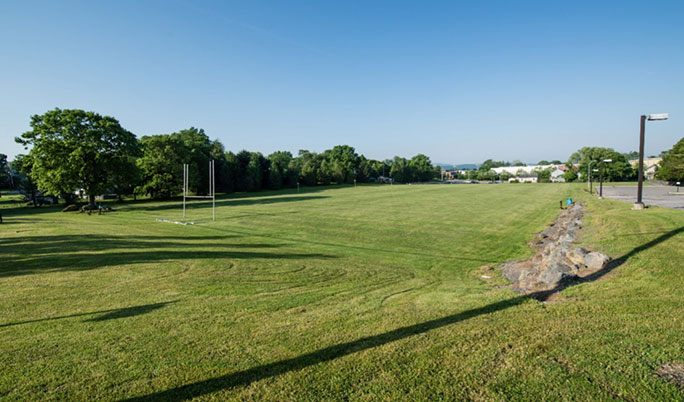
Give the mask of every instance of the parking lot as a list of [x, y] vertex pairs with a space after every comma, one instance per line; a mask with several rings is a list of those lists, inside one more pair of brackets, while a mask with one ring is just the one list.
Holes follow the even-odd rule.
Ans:
[[[681, 188], [679, 193], [677, 193], [677, 187], [673, 186], [665, 186], [656, 185], [652, 186], [643, 186], [643, 201], [646, 206], [656, 206], [684, 210], [684, 188]], [[626, 201], [634, 203], [637, 197], [637, 186], [603, 186], [603, 197]], [[598, 188], [595, 189], [598, 193]]]

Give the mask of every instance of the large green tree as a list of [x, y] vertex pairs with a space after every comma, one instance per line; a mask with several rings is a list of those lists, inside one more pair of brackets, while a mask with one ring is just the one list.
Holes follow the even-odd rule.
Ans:
[[279, 189], [284, 186], [291, 185], [289, 181], [290, 175], [288, 171], [291, 160], [292, 161], [293, 157], [291, 153], [287, 151], [280, 151], [272, 153], [267, 157], [270, 162], [270, 166], [268, 180], [269, 189]]
[[34, 206], [37, 206], [36, 197], [37, 188], [31, 177], [31, 171], [32, 167], [31, 158], [26, 155], [19, 154], [15, 156], [14, 160], [10, 163], [10, 170], [12, 171], [15, 188], [19, 190], [26, 198], [32, 202]]
[[0, 153], [0, 189], [5, 188], [10, 188], [11, 178], [8, 160], [7, 155]]
[[293, 168], [298, 169], [299, 180], [305, 185], [311, 186], [315, 184], [316, 186], [320, 167], [320, 159], [316, 153], [305, 150], [299, 150], [295, 163]]
[[533, 169], [533, 173], [536, 173], [537, 176], [538, 182], [542, 183], [546, 183], [551, 182], [551, 174], [553, 169], [551, 168], [543, 169], [539, 168], [537, 169]]
[[89, 198], [90, 205], [94, 204], [95, 196], [109, 191], [114, 184], [115, 171], [130, 163], [129, 156], [138, 154], [138, 143], [134, 135], [123, 128], [115, 118], [75, 109], [55, 109], [40, 115], [31, 116], [31, 129], [15, 139], [29, 151], [32, 162], [31, 177], [43, 194], [56, 196], [61, 195], [69, 197], [75, 190], [84, 189]]
[[248, 186], [247, 191], [258, 191], [268, 186], [268, 173], [269, 161], [259, 152], [251, 152], [247, 170]]
[[216, 191], [233, 191], [231, 164], [223, 146], [218, 140], [211, 140], [202, 129], [192, 127], [172, 134], [163, 134], [143, 137], [141, 141], [143, 148], [143, 157], [138, 160], [138, 165], [141, 170], [141, 184], [138, 188], [138, 192], [148, 194], [154, 197], [167, 198], [182, 191], [183, 179], [183, 164], [188, 164], [188, 188], [190, 192], [203, 195], [209, 194], [209, 161], [215, 161], [214, 168]]
[[327, 157], [331, 175], [331, 180], [338, 183], [351, 183], [355, 179], [360, 160], [358, 155], [353, 147], [346, 145], [337, 145], [327, 152]]
[[236, 154], [235, 159], [236, 191], [242, 192], [249, 191], [253, 186], [251, 179], [248, 174], [248, 168], [251, 158], [251, 153], [246, 150], [242, 150]]
[[625, 156], [626, 160], [635, 160], [639, 158], [639, 152], [637, 151], [632, 151], [630, 152], [624, 153], [621, 155]]
[[225, 170], [225, 186], [222, 190], [227, 193], [231, 193], [237, 191], [237, 187], [236, 189], [238, 179], [237, 176], [237, 157], [234, 153], [229, 151], [224, 154], [225, 162], [226, 165]]
[[121, 165], [113, 172], [112, 177], [113, 184], [112, 189], [121, 201], [124, 196], [136, 195], [134, 190], [139, 186], [141, 179], [141, 173], [139, 168], [137, 165], [137, 155], [129, 155], [127, 163]]
[[430, 159], [426, 155], [422, 154], [418, 154], [412, 158], [409, 163], [412, 173], [413, 180], [421, 182], [431, 181], [435, 176], [435, 170]]
[[395, 156], [391, 166], [390, 175], [396, 182], [401, 183], [408, 183], [413, 181], [413, 177], [410, 165], [410, 161], [403, 157]]
[[582, 181], [586, 181], [588, 177], [587, 174], [589, 163], [591, 160], [592, 179], [598, 179], [600, 173], [592, 171], [599, 168], [599, 161], [609, 159], [613, 161], [604, 165], [604, 181], [623, 181], [635, 178], [636, 173], [624, 155], [615, 151], [611, 148], [595, 147], [583, 147], [570, 156], [567, 163], [568, 165], [579, 164], [577, 172], [581, 175]]
[[225, 153], [223, 147], [220, 142], [211, 140], [202, 128], [189, 127], [189, 129], [185, 129], [171, 135], [171, 137], [176, 138], [183, 144], [184, 153], [182, 158], [184, 163], [188, 164], [189, 174], [189, 178], [188, 187], [191, 192], [202, 195], [207, 195], [209, 190], [209, 161], [215, 160], [215, 182], [221, 185]]
[[380, 161], [369, 159], [362, 155], [359, 155], [359, 164], [356, 175], [356, 179], [360, 182], [368, 182], [371, 177], [376, 178], [380, 175], [378, 172], [378, 168], [381, 168], [382, 164]]
[[664, 153], [663, 157], [656, 175], [657, 179], [665, 180], [671, 182], [684, 182], [684, 138], [683, 138], [676, 143], [675, 143], [672, 149]]
[[140, 169], [140, 184], [136, 190], [140, 194], [147, 194], [154, 198], [168, 198], [182, 191], [183, 179], [183, 164], [186, 160], [186, 150], [184, 144], [178, 136], [163, 135], [143, 136], [140, 141], [143, 149], [143, 156], [137, 160], [137, 164]]

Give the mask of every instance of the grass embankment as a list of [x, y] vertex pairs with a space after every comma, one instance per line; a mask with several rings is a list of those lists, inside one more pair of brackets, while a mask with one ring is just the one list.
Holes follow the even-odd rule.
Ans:
[[[684, 213], [656, 208], [630, 212], [631, 204], [591, 198], [577, 185], [488, 185], [363, 186], [297, 193], [224, 198], [217, 202], [217, 223], [187, 226], [154, 222], [156, 217], [179, 219], [179, 203], [131, 203], [103, 216], [56, 212], [52, 209], [5, 209], [6, 222], [0, 229], [0, 399], [116, 399], [142, 397], [178, 400], [190, 397], [252, 399], [530, 399], [684, 399], [680, 389], [652, 374], [662, 362], [683, 361], [684, 305], [682, 265], [684, 257]], [[590, 226], [582, 242], [624, 260], [601, 280], [562, 291], [561, 302], [542, 304], [493, 286], [504, 282], [496, 271], [490, 280], [481, 278], [477, 268], [531, 255], [525, 243], [557, 215], [558, 201], [568, 196], [588, 201]], [[188, 220], [207, 220], [212, 212], [193, 203]]]

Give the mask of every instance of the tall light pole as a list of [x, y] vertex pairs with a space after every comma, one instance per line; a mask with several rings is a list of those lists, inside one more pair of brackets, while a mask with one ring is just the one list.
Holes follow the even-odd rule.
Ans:
[[599, 170], [597, 169], [591, 169], [591, 166], [593, 162], [597, 162], [594, 160], [589, 160], [587, 169], [588, 175], [588, 179], [589, 191], [592, 196], [593, 194], [593, 185], [592, 176], [593, 176], [592, 172], [599, 172]]
[[602, 199], [602, 193], [603, 175], [603, 166], [604, 162], [608, 163], [612, 162], [612, 159], [602, 159], [600, 163], [600, 182], [599, 199]]
[[669, 114], [667, 113], [658, 114], [642, 115], [640, 118], [640, 136], [639, 153], [638, 176], [638, 181], [637, 200], [633, 207], [634, 210], [640, 210], [644, 209], [644, 205], [642, 201], [643, 185], [643, 166], [644, 152], [645, 130], [645, 124], [646, 120], [668, 120]]

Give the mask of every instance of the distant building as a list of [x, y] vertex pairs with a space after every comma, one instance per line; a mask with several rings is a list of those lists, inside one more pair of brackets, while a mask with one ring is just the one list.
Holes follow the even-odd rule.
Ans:
[[551, 164], [549, 165], [539, 165], [517, 166], [510, 166], [493, 168], [492, 170], [498, 175], [505, 173], [512, 176], [509, 182], [513, 181], [517, 179], [520, 182], [526, 182], [537, 183], [537, 172], [541, 170], [551, 170], [551, 182], [565, 182], [563, 175], [568, 168], [562, 164]]
[[536, 183], [538, 182], [538, 178], [536, 174], [519, 174], [518, 176], [510, 178], [509, 183], [517, 181], [521, 183]]
[[393, 183], [393, 178], [384, 176], [383, 177], [382, 175], [378, 177], [377, 182], [380, 183]]
[[520, 170], [526, 174], [533, 174], [535, 170], [542, 170], [551, 169], [555, 170], [560, 169], [565, 169], [565, 165], [559, 164], [552, 164], [548, 165], [538, 165], [516, 166], [511, 166], [492, 168], [493, 171], [498, 174], [505, 172], [513, 176], [515, 176]]
[[566, 173], [567, 167], [566, 170], [564, 170], [559, 168], [551, 172], [551, 181], [554, 182], [565, 182], [565, 179], [564, 174]]
[[[656, 173], [660, 162], [662, 161], [662, 158], [644, 158], [644, 177], [648, 180], [654, 179]], [[638, 160], [630, 160], [630, 163], [634, 169], [638, 169], [638, 165], [639, 161]]]

